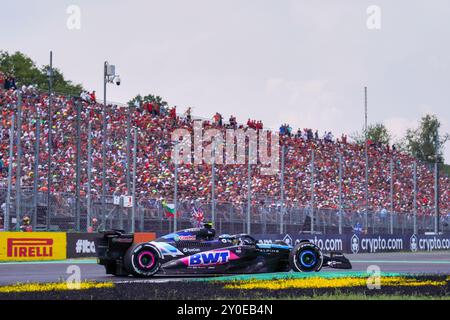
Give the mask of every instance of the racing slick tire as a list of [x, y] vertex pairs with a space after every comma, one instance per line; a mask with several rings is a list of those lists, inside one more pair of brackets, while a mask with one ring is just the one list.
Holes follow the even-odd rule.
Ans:
[[131, 246], [127, 251], [124, 257], [124, 265], [127, 271], [134, 276], [139, 277], [151, 277], [159, 271], [161, 264], [161, 260], [159, 250], [155, 247], [150, 244], [146, 243], [142, 243]]
[[321, 251], [317, 246], [310, 242], [299, 242], [291, 251], [289, 257], [289, 263], [292, 270], [296, 272], [316, 272], [321, 270], [323, 263], [323, 255]]

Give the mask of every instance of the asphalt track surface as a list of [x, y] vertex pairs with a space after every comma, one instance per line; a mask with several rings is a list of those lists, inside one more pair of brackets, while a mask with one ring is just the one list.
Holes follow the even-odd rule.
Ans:
[[[151, 279], [147, 279], [143, 280], [130, 277], [115, 277], [106, 275], [102, 266], [97, 265], [95, 259], [81, 259], [79, 260], [71, 260], [44, 262], [0, 263], [0, 286], [11, 284], [29, 282], [36, 283], [65, 281], [71, 275], [68, 272], [68, 267], [74, 265], [79, 266], [82, 280], [125, 282], [155, 282], [179, 281], [192, 279], [192, 277], [168, 277], [158, 276]], [[337, 272], [366, 272], [369, 266], [378, 266], [381, 272], [386, 272], [408, 274], [450, 274], [450, 251], [440, 251], [442, 252], [422, 253], [385, 253], [367, 254], [347, 255], [353, 266], [352, 270], [343, 270], [323, 269], [322, 273]]]

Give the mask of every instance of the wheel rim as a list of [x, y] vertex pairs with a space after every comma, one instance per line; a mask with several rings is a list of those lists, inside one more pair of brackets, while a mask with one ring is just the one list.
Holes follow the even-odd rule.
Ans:
[[152, 268], [155, 264], [155, 257], [153, 252], [147, 251], [143, 251], [138, 255], [137, 260], [137, 261], [140, 267], [147, 270]]
[[301, 253], [299, 257], [299, 261], [301, 265], [307, 268], [310, 268], [315, 265], [315, 264], [317, 260], [316, 254], [312, 251], [310, 250], [306, 250], [302, 252]]

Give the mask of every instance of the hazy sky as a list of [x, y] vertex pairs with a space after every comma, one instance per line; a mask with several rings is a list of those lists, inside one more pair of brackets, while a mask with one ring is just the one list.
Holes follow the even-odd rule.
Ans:
[[[108, 86], [108, 101], [125, 102], [138, 93], [157, 93], [184, 112], [185, 106], [193, 106], [196, 116], [211, 117], [217, 110], [227, 117], [232, 113], [243, 123], [250, 117], [263, 120], [266, 126], [274, 128], [286, 122], [295, 128], [307, 127], [333, 131], [334, 136], [362, 129], [364, 119], [363, 88], [367, 84], [369, 93], [369, 123], [384, 122], [397, 138], [402, 137], [406, 128], [415, 126], [425, 112], [437, 113], [446, 132], [450, 132], [450, 6], [449, 0], [415, 1], [349, 0], [345, 1], [261, 0], [209, 0], [121, 1], [111, 0], [1, 1], [0, 20], [2, 24], [0, 35], [0, 49], [11, 51], [19, 50], [30, 56], [39, 64], [48, 64], [48, 52], [53, 49], [55, 66], [63, 70], [66, 77], [96, 92], [99, 98], [103, 95], [102, 75], [103, 61], [107, 60], [114, 64], [122, 79], [121, 86]], [[369, 15], [366, 11], [371, 4], [381, 9], [381, 30], [369, 30], [366, 24]], [[81, 9], [80, 30], [67, 28], [67, 7], [76, 5]], [[450, 143], [446, 143], [446, 162], [450, 162]]]

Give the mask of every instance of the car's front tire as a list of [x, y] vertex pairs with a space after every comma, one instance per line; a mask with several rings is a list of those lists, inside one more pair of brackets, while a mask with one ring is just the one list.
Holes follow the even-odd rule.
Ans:
[[127, 251], [124, 257], [124, 265], [128, 272], [133, 275], [137, 277], [151, 277], [159, 271], [161, 265], [160, 258], [159, 250], [150, 244], [146, 243], [141, 244], [133, 245]]
[[323, 261], [323, 255], [321, 251], [317, 246], [312, 243], [308, 242], [301, 242], [294, 247], [291, 251], [289, 257], [289, 263], [293, 271], [300, 272], [315, 272], [319, 271], [322, 267]]

